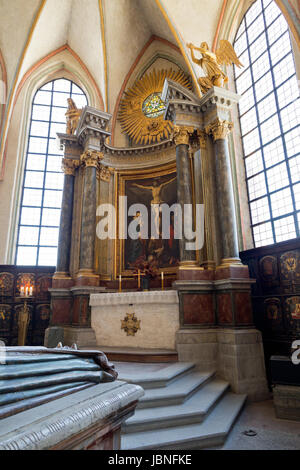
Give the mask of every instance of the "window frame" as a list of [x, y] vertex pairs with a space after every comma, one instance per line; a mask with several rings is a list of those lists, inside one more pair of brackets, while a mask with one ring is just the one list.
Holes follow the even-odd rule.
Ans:
[[[53, 107], [67, 110], [67, 106], [53, 104], [54, 94], [61, 94], [66, 96], [66, 99], [72, 97], [76, 102], [76, 96], [85, 97], [88, 106], [88, 96], [80, 86], [72, 80], [62, 77], [47, 81], [37, 89], [31, 101], [29, 123], [27, 137], [26, 149], [20, 200], [20, 207], [18, 216], [17, 233], [15, 249], [15, 265], [25, 265], [18, 263], [18, 256], [19, 248], [36, 248], [35, 262], [25, 266], [50, 266], [50, 264], [44, 264], [39, 262], [40, 249], [43, 248], [57, 249], [58, 245], [58, 239], [56, 244], [41, 244], [41, 239], [42, 229], [57, 229], [59, 235], [59, 225], [43, 224], [43, 209], [59, 211], [59, 217], [60, 219], [61, 202], [59, 206], [44, 205], [46, 191], [53, 191], [63, 193], [63, 187], [46, 187], [46, 179], [48, 174], [58, 175], [63, 174], [62, 169], [58, 170], [48, 169], [48, 164], [49, 156], [59, 159], [63, 159], [63, 155], [58, 148], [56, 153], [51, 152], [49, 148], [52, 142], [56, 140], [56, 137], [51, 136], [51, 128], [53, 124], [62, 125], [66, 126], [66, 121], [62, 122], [52, 120]], [[38, 229], [38, 236], [36, 244], [28, 244], [20, 243], [20, 231], [21, 227]], [[27, 224], [22, 223], [22, 214], [23, 208], [29, 209], [40, 209], [39, 225]], [[40, 205], [28, 205], [23, 203], [26, 189], [41, 191], [41, 198]], [[43, 183], [40, 187], [36, 186], [26, 186], [26, 176], [27, 172], [36, 173], [43, 173]], [[44, 170], [27, 168], [29, 155], [44, 156]], [[44, 152], [37, 152], [29, 151], [31, 138], [46, 139], [46, 148]], [[50, 107], [48, 120], [33, 118], [34, 107], [45, 106]], [[32, 133], [32, 123], [47, 123], [48, 127], [47, 134], [39, 136]], [[39, 92], [46, 93], [50, 91], [51, 95], [50, 104], [34, 103]], [[55, 90], [55, 82], [64, 80], [70, 83], [70, 91]], [[51, 88], [42, 90], [51, 84]], [[55, 262], [52, 266], [56, 266], [56, 257]], [[74, 85], [76, 88], [74, 93], [73, 91]], [[77, 92], [81, 89], [81, 93]]]
[[[244, 73], [249, 72], [251, 79], [251, 85], [243, 90], [242, 95], [252, 90], [253, 96], [253, 104], [241, 113], [239, 105], [238, 113], [241, 130], [241, 136], [243, 151], [243, 158], [245, 166], [246, 181], [250, 218], [250, 222], [254, 244], [257, 247], [270, 245], [283, 241], [289, 240], [295, 237], [277, 240], [280, 235], [275, 232], [275, 223], [281, 219], [292, 217], [294, 222], [295, 234], [297, 239], [300, 235], [299, 225], [300, 223], [300, 208], [297, 209], [294, 189], [295, 185], [299, 184], [299, 181], [293, 181], [289, 164], [291, 160], [300, 156], [300, 150], [295, 152], [292, 156], [288, 156], [287, 145], [285, 140], [285, 136], [298, 128], [300, 133], [300, 124], [298, 123], [284, 131], [281, 114], [286, 108], [300, 99], [299, 95], [280, 107], [278, 96], [278, 91], [290, 80], [295, 76], [297, 80], [295, 64], [294, 69], [284, 81], [276, 86], [274, 68], [289, 56], [294, 60], [289, 28], [288, 23], [286, 31], [281, 32], [271, 43], [268, 34], [269, 29], [281, 16], [286, 21], [281, 11], [267, 24], [265, 12], [273, 0], [266, 1], [258, 0], [261, 4], [261, 10], [248, 24], [246, 21], [247, 15], [255, 3], [250, 6], [244, 15], [236, 34], [233, 45], [244, 36], [246, 47], [238, 53], [239, 57], [243, 54], [248, 51], [249, 63], [242, 72], [237, 75], [237, 71], [234, 67], [234, 77], [236, 87], [237, 80], [243, 77]], [[287, 189], [291, 190], [290, 191], [293, 210], [277, 216], [273, 216], [274, 208], [272, 206], [271, 197], [275, 194]], [[268, 179], [268, 172], [273, 169], [285, 163], [288, 180], [288, 184], [274, 190], [269, 189], [271, 181], [270, 176]], [[275, 142], [280, 139], [283, 151], [283, 158], [267, 166], [264, 153], [265, 147]], [[273, 64], [270, 49], [272, 47], [283, 38], [286, 33], [290, 42], [290, 51]], [[269, 214], [269, 218], [254, 222], [251, 206], [254, 202], [267, 198]], [[263, 143], [261, 126], [276, 116], [279, 126], [279, 134]], [[263, 174], [266, 191], [264, 194], [250, 199], [249, 180]], [[271, 224], [273, 242], [267, 244], [256, 241], [254, 232], [256, 227], [262, 226], [267, 223]], [[259, 114], [259, 106], [264, 100], [273, 95], [276, 108], [275, 112], [260, 120]], [[255, 85], [259, 80], [263, 80], [269, 73], [272, 81], [272, 89], [269, 90], [257, 100]], [[259, 146], [246, 155], [244, 140], [245, 137], [256, 129], [258, 130]], [[253, 65], [265, 54], [267, 54], [269, 67], [262, 75], [254, 80]], [[258, 151], [261, 155], [262, 169], [255, 171], [249, 176], [246, 164], [248, 158], [255, 155]], [[250, 46], [264, 36], [266, 43], [266, 49], [264, 49], [252, 61], [250, 50]], [[241, 120], [248, 112], [254, 110], [256, 121], [244, 134], [242, 130]], [[260, 16], [263, 21], [263, 29], [258, 35], [249, 40], [248, 30], [257, 21]], [[242, 32], [239, 31], [242, 26]]]

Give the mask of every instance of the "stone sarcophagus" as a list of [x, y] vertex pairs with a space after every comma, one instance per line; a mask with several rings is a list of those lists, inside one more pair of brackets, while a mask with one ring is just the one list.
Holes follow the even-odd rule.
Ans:
[[7, 450], [76, 449], [120, 449], [120, 430], [122, 422], [133, 414], [138, 400], [144, 394], [141, 387], [116, 380], [118, 375], [114, 367], [101, 351], [84, 351], [60, 346], [53, 349], [41, 347], [9, 347], [0, 351], [0, 449]]

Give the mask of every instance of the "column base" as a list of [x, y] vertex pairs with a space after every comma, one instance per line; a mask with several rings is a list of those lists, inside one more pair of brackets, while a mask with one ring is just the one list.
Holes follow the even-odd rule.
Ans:
[[52, 278], [52, 287], [55, 288], [67, 288], [73, 286], [74, 282], [70, 275], [66, 272], [55, 272]]
[[221, 279], [236, 278], [249, 278], [249, 270], [247, 265], [242, 265], [240, 258], [225, 258], [221, 260], [221, 264], [216, 267], [215, 274], [215, 279], [217, 280]]
[[95, 274], [93, 270], [91, 269], [82, 269], [80, 270], [79, 270], [76, 276], [75, 283], [76, 286], [99, 286], [100, 279], [99, 275]]
[[199, 265], [196, 261], [181, 261], [178, 270], [178, 280], [194, 280], [203, 279], [203, 276], [204, 268], [200, 266]]
[[79, 348], [86, 347], [94, 347], [97, 345], [95, 331], [91, 328], [84, 328], [68, 326], [55, 326], [47, 328], [45, 332], [44, 346], [51, 348], [55, 348], [60, 341], [64, 346], [71, 346], [75, 343]]

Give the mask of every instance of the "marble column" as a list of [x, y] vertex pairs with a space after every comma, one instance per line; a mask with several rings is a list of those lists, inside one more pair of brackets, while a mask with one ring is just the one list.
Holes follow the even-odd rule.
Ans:
[[186, 243], [190, 241], [185, 238], [184, 229], [185, 224], [193, 229], [193, 210], [190, 215], [190, 218], [184, 217], [184, 204], [193, 205], [192, 188], [192, 181], [190, 160], [189, 151], [189, 140], [190, 136], [194, 131], [193, 127], [181, 126], [174, 126], [174, 139], [176, 147], [177, 184], [177, 202], [181, 205], [182, 211], [182, 236], [179, 241], [180, 255], [180, 265], [183, 266], [196, 265], [196, 254], [194, 250], [186, 250]]
[[95, 259], [96, 222], [97, 186], [97, 170], [100, 160], [104, 157], [101, 152], [93, 150], [86, 150], [81, 156], [81, 163], [84, 167], [83, 197], [82, 206], [81, 232], [80, 245], [79, 271], [77, 275], [77, 284], [86, 285], [98, 285], [99, 276], [94, 273]]
[[228, 146], [227, 135], [231, 132], [233, 125], [230, 121], [217, 119], [206, 128], [207, 133], [212, 134], [214, 143], [217, 200], [219, 225], [221, 234], [222, 254], [222, 258], [220, 268], [225, 268], [236, 264], [241, 265], [239, 254], [237, 228], [234, 199], [230, 160]]
[[75, 169], [79, 166], [79, 161], [71, 159], [63, 158], [62, 163], [62, 169], [64, 173], [64, 184], [62, 202], [60, 223], [58, 247], [57, 262], [56, 271], [53, 278], [55, 280], [70, 280], [69, 268], [70, 264], [70, 253], [72, 233], [73, 198], [74, 196], [74, 185]]

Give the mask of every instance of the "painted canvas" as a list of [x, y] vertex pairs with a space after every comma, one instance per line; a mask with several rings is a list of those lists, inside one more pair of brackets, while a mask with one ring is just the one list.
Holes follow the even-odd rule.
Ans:
[[[162, 223], [161, 222], [161, 211], [157, 210], [152, 211], [152, 216], [153, 222], [157, 227], [159, 235], [158, 239], [151, 238], [151, 206], [154, 204], [161, 204], [165, 203], [170, 206], [177, 202], [177, 192], [176, 173], [169, 174], [155, 177], [131, 180], [127, 180], [125, 184], [125, 193], [127, 197], [128, 208], [133, 204], [140, 203], [144, 204], [148, 210], [148, 220], [149, 234], [148, 238], [143, 238], [141, 234], [135, 241], [129, 238], [125, 241], [124, 259], [125, 269], [132, 269], [135, 264], [140, 260], [156, 260], [159, 268], [171, 268], [177, 266], [179, 262], [179, 245], [178, 240], [174, 238], [174, 216], [171, 212], [170, 221], [170, 238], [164, 240], [161, 236]], [[137, 219], [137, 231], [143, 233], [142, 221], [141, 214], [137, 212], [135, 215], [128, 217], [127, 224], [128, 226], [133, 219]]]

